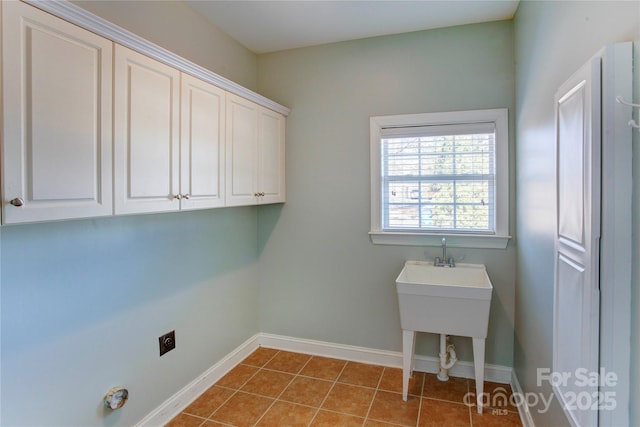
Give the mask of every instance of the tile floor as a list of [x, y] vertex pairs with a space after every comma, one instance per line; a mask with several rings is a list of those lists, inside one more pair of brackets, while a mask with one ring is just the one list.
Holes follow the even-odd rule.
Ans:
[[[448, 382], [441, 382], [432, 374], [415, 373], [410, 382], [409, 398], [407, 402], [402, 402], [402, 370], [265, 348], [259, 348], [204, 393], [169, 423], [168, 427], [260, 426], [283, 427], [305, 426], [348, 427], [353, 426], [376, 427], [407, 426], [419, 427], [434, 426], [522, 426], [516, 407], [506, 405], [493, 409], [485, 407], [483, 416], [476, 413], [476, 408], [465, 405], [463, 399], [466, 392], [475, 390], [475, 381], [451, 377]], [[485, 382], [485, 390], [492, 396], [511, 394], [510, 386]]]

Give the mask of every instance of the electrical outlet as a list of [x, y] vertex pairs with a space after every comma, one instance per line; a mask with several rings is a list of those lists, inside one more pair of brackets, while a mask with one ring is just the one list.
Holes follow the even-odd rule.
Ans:
[[176, 347], [175, 335], [175, 331], [172, 331], [159, 337], [159, 342], [160, 356], [161, 356], [168, 352], [172, 350]]

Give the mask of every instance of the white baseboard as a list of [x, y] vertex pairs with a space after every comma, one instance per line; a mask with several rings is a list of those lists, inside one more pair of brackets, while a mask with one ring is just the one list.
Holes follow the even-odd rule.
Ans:
[[391, 367], [402, 367], [400, 357], [400, 365], [398, 365], [397, 353], [389, 351], [373, 349], [362, 347], [325, 342], [264, 333], [260, 333], [258, 339], [259, 345], [262, 346], [276, 349], [339, 359], [343, 360], [354, 361]]
[[259, 333], [246, 341], [194, 380], [163, 403], [157, 408], [135, 425], [138, 427], [154, 427], [166, 425], [172, 419], [176, 416], [204, 392], [259, 347], [258, 339]]
[[[520, 418], [524, 427], [535, 427], [535, 425], [531, 414], [528, 405], [524, 404], [518, 405], [518, 410]], [[524, 396], [524, 394], [516, 375], [515, 370], [513, 370], [512, 373], [511, 387], [514, 394], [516, 393], [520, 395], [520, 396]]]
[[[259, 333], [252, 337], [174, 395], [135, 425], [139, 427], [154, 427], [166, 424], [199, 396], [260, 346], [288, 351], [397, 368], [402, 368], [402, 353], [390, 351], [283, 336], [263, 333]], [[485, 364], [485, 380], [505, 384], [513, 383], [513, 377], [512, 368], [498, 365]], [[439, 359], [434, 357], [415, 355], [414, 370], [421, 372], [438, 373]], [[474, 367], [473, 362], [459, 361], [449, 371], [449, 376], [474, 379]]]
[[[402, 368], [402, 353], [333, 343], [261, 333], [258, 337], [258, 341], [261, 346], [321, 356], [398, 368]], [[511, 384], [512, 374], [512, 368], [498, 365], [485, 364], [485, 380], [503, 384]], [[439, 369], [439, 358], [435, 357], [415, 355], [414, 369], [420, 372], [437, 373]], [[456, 377], [475, 379], [474, 362], [458, 361], [449, 371], [449, 375]]]

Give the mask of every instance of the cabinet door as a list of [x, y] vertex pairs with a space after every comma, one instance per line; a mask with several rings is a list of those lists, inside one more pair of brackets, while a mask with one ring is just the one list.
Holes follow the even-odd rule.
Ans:
[[258, 119], [259, 105], [232, 94], [227, 94], [226, 158], [226, 206], [250, 205], [258, 203], [257, 190], [257, 163]]
[[224, 206], [224, 167], [225, 91], [210, 84], [186, 74], [182, 74], [181, 95], [181, 172], [180, 189], [182, 209], [200, 209]]
[[180, 206], [179, 193], [179, 106], [180, 72], [172, 68], [122, 46], [115, 45], [114, 150], [115, 214], [124, 214], [178, 210]]
[[261, 107], [259, 120], [258, 145], [259, 158], [258, 161], [258, 182], [259, 204], [270, 203], [285, 202], [285, 117], [282, 115], [271, 110]]
[[11, 1], [2, 3], [3, 123], [3, 205], [3, 223], [14, 223], [112, 215], [112, 140], [111, 136], [112, 62], [112, 42], [23, 3]]

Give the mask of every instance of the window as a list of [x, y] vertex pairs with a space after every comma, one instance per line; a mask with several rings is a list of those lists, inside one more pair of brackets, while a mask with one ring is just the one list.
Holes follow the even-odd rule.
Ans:
[[417, 245], [440, 244], [441, 237], [446, 236], [451, 246], [505, 248], [508, 241], [508, 136], [506, 109], [494, 109], [457, 112], [371, 117], [371, 181], [372, 189], [371, 236], [374, 243]]

